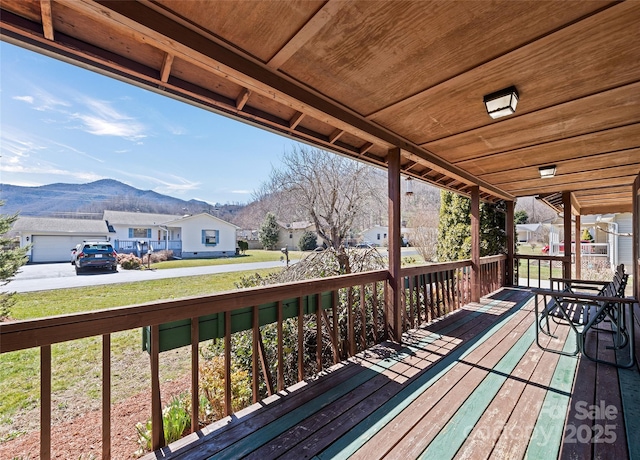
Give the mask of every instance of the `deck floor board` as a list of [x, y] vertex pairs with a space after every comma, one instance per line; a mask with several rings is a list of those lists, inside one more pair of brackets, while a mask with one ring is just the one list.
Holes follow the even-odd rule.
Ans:
[[[329, 369], [317, 379], [300, 383], [145, 458], [181, 459], [228, 458], [249, 458], [263, 460], [279, 458], [353, 459], [412, 458], [446, 458], [469, 459], [492, 458], [570, 458], [593, 459], [614, 456], [618, 459], [632, 458], [640, 449], [637, 439], [627, 440], [627, 432], [637, 428], [640, 405], [638, 399], [640, 376], [637, 366], [627, 371], [579, 357], [563, 356], [539, 349], [535, 341], [533, 298], [525, 289], [504, 289], [439, 320], [408, 332], [401, 345], [389, 343], [381, 344]], [[615, 359], [615, 351], [605, 348], [613, 343], [611, 332], [593, 332], [586, 345], [600, 358]], [[567, 349], [575, 345], [575, 337], [566, 325], [553, 324], [557, 339], [541, 336], [541, 344]], [[585, 419], [585, 408], [600, 404], [617, 414], [610, 419]], [[611, 424], [608, 442], [591, 442], [604, 422]]]

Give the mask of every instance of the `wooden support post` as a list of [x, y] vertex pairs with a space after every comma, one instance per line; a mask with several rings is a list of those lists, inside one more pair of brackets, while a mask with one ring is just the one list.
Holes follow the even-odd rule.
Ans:
[[505, 220], [507, 240], [507, 256], [505, 276], [505, 280], [500, 281], [507, 286], [513, 286], [514, 284], [518, 284], [514, 274], [515, 262], [515, 215], [514, 211], [515, 203], [514, 201], [506, 201], [506, 218]]
[[576, 243], [575, 252], [575, 277], [579, 280], [581, 277], [581, 264], [582, 266], [581, 257], [582, 250], [581, 245], [581, 216], [576, 214], [575, 231], [575, 239]]
[[152, 325], [150, 330], [151, 338], [151, 349], [150, 353], [151, 367], [151, 391], [152, 429], [152, 449], [157, 450], [165, 445], [163, 425], [159, 375], [159, 325]]
[[563, 262], [563, 278], [571, 278], [571, 257], [572, 253], [571, 244], [572, 240], [571, 211], [571, 192], [563, 192], [562, 196], [564, 215], [564, 254], [565, 258]]
[[40, 348], [40, 363], [41, 381], [40, 385], [41, 399], [40, 455], [40, 458], [47, 460], [51, 458], [51, 345], [45, 345]]
[[197, 431], [199, 427], [199, 317], [191, 318], [191, 434]]
[[635, 299], [640, 299], [640, 219], [640, 175], [638, 175], [635, 180], [632, 189], [632, 213], [633, 243], [632, 247], [633, 257], [633, 265], [630, 274], [633, 278], [634, 282], [633, 290]]
[[471, 189], [471, 257], [472, 261], [471, 282], [471, 302], [479, 302], [481, 289], [480, 288], [481, 283], [480, 260], [480, 202], [479, 187], [474, 185]]
[[401, 310], [401, 280], [400, 275], [401, 263], [400, 240], [400, 224], [401, 220], [400, 211], [400, 148], [389, 149], [387, 160], [388, 164], [388, 222], [389, 226], [388, 253], [389, 264], [388, 293], [386, 304], [388, 327], [391, 340], [401, 343], [403, 328]]
[[102, 342], [102, 458], [106, 460], [111, 459], [111, 360], [110, 351], [111, 345], [110, 334], [104, 334]]

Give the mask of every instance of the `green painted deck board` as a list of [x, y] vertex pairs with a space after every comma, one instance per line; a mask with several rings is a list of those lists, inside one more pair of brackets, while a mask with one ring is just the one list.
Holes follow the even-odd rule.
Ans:
[[527, 331], [505, 355], [494, 368], [476, 388], [461, 406], [453, 417], [443, 428], [435, 438], [418, 458], [424, 459], [437, 458], [453, 458], [455, 454], [463, 444], [469, 432], [467, 428], [476, 424], [511, 373], [533, 343], [535, 338], [535, 329], [533, 323]]
[[532, 297], [527, 297], [512, 307], [495, 323], [478, 336], [478, 339], [461, 345], [441, 360], [436, 363], [418, 379], [413, 381], [354, 429], [350, 431], [324, 451], [316, 456], [320, 459], [340, 459], [347, 458], [351, 455], [403, 410], [423, 392], [432, 385], [455, 365], [459, 359], [462, 359], [478, 347], [489, 337], [510, 320], [511, 316], [521, 309]]
[[[564, 433], [564, 422], [569, 404], [577, 362], [577, 357], [569, 356], [560, 356], [546, 395], [537, 421], [534, 429], [524, 458], [546, 460], [557, 457]], [[565, 343], [563, 350], [568, 352], [574, 342], [570, 337], [575, 333], [571, 332]]]
[[498, 305], [501, 301], [496, 300], [482, 307], [476, 311], [436, 332], [431, 333], [412, 346], [406, 346], [394, 356], [382, 360], [348, 380], [326, 392], [321, 397], [316, 398], [284, 415], [277, 420], [257, 430], [236, 443], [209, 457], [213, 459], [237, 458], [247, 454], [299, 423], [307, 417], [340, 398], [368, 380], [373, 378], [417, 351], [419, 347], [432, 343], [442, 336], [469, 322], [486, 311]]

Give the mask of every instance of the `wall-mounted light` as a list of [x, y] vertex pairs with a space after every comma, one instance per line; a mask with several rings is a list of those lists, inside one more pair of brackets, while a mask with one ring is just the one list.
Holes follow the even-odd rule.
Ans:
[[517, 90], [514, 85], [510, 87], [503, 89], [485, 96], [484, 97], [484, 101], [486, 108], [488, 114], [494, 119], [506, 116], [511, 115], [515, 112], [519, 97]]
[[550, 165], [548, 166], [544, 166], [539, 168], [540, 177], [543, 178], [547, 178], [554, 177], [556, 173], [556, 165]]

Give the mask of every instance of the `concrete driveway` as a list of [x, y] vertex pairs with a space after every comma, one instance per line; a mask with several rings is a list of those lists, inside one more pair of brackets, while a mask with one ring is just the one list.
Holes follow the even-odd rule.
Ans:
[[121, 283], [190, 276], [262, 269], [266, 268], [283, 267], [285, 262], [277, 261], [271, 262], [260, 262], [197, 267], [156, 270], [124, 270], [120, 269], [116, 272], [102, 271], [88, 272], [76, 275], [74, 266], [69, 263], [37, 264], [22, 266], [19, 272], [8, 285], [0, 286], [0, 292], [27, 292], [56, 289]]

